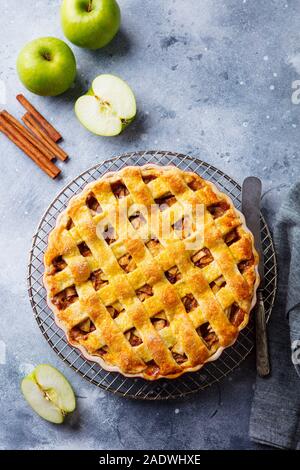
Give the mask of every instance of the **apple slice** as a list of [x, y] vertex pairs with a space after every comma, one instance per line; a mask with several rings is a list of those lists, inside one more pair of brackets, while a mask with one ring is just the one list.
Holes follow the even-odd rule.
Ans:
[[64, 420], [65, 416], [75, 410], [76, 406], [75, 396], [72, 388], [67, 380], [58, 370], [51, 366], [42, 364], [36, 367], [33, 372], [24, 378], [21, 384], [21, 389], [26, 400], [36, 413], [46, 420], [56, 424], [61, 424]]
[[130, 87], [121, 79], [115, 76], [107, 74], [102, 74], [93, 81], [92, 86], [88, 93], [78, 99], [75, 105], [75, 112], [80, 122], [90, 131], [97, 135], [106, 136], [114, 136], [120, 134], [128, 124], [132, 122], [136, 114], [136, 103], [134, 95]]

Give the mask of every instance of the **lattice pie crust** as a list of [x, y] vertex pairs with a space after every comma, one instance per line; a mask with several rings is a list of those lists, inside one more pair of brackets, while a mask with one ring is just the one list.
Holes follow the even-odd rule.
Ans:
[[[127, 167], [118, 172], [109, 173], [97, 181], [88, 185], [79, 195], [72, 198], [65, 212], [60, 215], [55, 228], [50, 235], [45, 257], [44, 283], [47, 291], [48, 304], [54, 313], [57, 324], [64, 330], [69, 342], [88, 359], [97, 362], [106, 370], [119, 372], [127, 376], [138, 376], [150, 380], [161, 378], [176, 378], [185, 372], [198, 370], [207, 362], [216, 359], [224, 349], [234, 343], [240, 330], [248, 324], [250, 311], [256, 300], [256, 291], [259, 281], [257, 270], [258, 256], [255, 250], [252, 235], [246, 227], [243, 215], [235, 209], [230, 199], [212, 184], [194, 173], [182, 171], [175, 167], [163, 167], [149, 165], [142, 167]], [[192, 250], [187, 248], [189, 240], [195, 239], [196, 232], [185, 230], [185, 207], [204, 206], [203, 221], [200, 225], [204, 236]], [[163, 239], [160, 228], [155, 234], [150, 226], [147, 209], [154, 206], [159, 221], [170, 220], [170, 236]], [[125, 206], [126, 217], [113, 220], [112, 213]], [[137, 205], [143, 205], [147, 210], [142, 213], [136, 210]]]

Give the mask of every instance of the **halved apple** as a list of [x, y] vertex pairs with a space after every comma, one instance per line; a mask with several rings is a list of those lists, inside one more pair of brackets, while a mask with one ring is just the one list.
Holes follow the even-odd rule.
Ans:
[[76, 399], [72, 387], [64, 376], [56, 369], [49, 365], [42, 364], [36, 367], [33, 372], [24, 378], [21, 384], [21, 389], [26, 400], [36, 413], [46, 420], [56, 424], [61, 424], [64, 420], [65, 416], [75, 410], [76, 406]]
[[75, 106], [75, 112], [80, 122], [90, 131], [97, 135], [104, 136], [114, 136], [119, 134], [134, 120], [136, 113], [136, 101], [133, 93], [130, 87], [121, 79], [113, 75], [105, 74], [101, 74], [93, 81], [92, 86], [88, 93], [77, 100]]

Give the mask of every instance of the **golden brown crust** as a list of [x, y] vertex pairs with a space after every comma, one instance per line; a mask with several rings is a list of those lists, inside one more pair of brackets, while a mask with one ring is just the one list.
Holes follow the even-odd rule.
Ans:
[[[259, 280], [257, 270], [258, 256], [254, 248], [253, 237], [246, 227], [243, 216], [234, 207], [230, 199], [213, 185], [194, 173], [184, 172], [175, 167], [159, 167], [154, 165], [142, 167], [127, 167], [116, 173], [107, 174], [97, 182], [90, 184], [77, 196], [71, 199], [66, 210], [59, 218], [55, 229], [51, 232], [44, 260], [45, 264], [44, 282], [47, 292], [48, 304], [54, 313], [56, 322], [65, 332], [70, 343], [81, 350], [84, 356], [97, 362], [105, 369], [118, 371], [127, 376], [140, 376], [151, 381], [162, 377], [175, 378], [185, 372], [199, 369], [205, 362], [216, 359], [225, 347], [230, 346], [236, 339], [240, 330], [248, 324], [250, 311], [255, 302], [255, 295]], [[202, 224], [192, 226], [187, 233], [185, 222], [187, 204], [195, 217], [197, 206], [204, 205]], [[151, 233], [147, 223], [151, 207], [156, 203], [155, 216], [159, 222], [156, 233]], [[171, 235], [162, 239], [162, 225], [167, 213], [170, 217]], [[203, 229], [204, 239], [200, 237], [191, 251], [187, 244]], [[127, 204], [129, 208], [115, 219], [111, 216]], [[136, 205], [146, 205], [146, 213], [137, 214]], [[184, 238], [178, 236], [184, 225]]]

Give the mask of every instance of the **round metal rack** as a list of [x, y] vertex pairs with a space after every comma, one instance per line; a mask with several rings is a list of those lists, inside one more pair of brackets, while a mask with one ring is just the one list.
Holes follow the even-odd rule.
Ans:
[[[43, 215], [33, 239], [28, 268], [28, 289], [30, 300], [38, 326], [51, 347], [63, 361], [88, 381], [103, 389], [122, 396], [138, 399], [158, 400], [177, 399], [204, 389], [221, 380], [239, 366], [253, 348], [254, 340], [253, 321], [241, 332], [235, 344], [231, 347], [225, 350], [218, 360], [207, 364], [198, 372], [186, 374], [174, 380], [160, 380], [156, 382], [149, 382], [142, 379], [126, 378], [120, 374], [105, 371], [97, 364], [86, 360], [78, 350], [69, 345], [62, 330], [56, 325], [53, 315], [46, 302], [46, 294], [43, 284], [43, 257], [47, 244], [48, 236], [55, 224], [57, 217], [66, 207], [71, 197], [80, 192], [86, 184], [98, 179], [106, 172], [119, 170], [123, 167], [129, 165], [142, 165], [153, 163], [160, 165], [175, 165], [183, 170], [193, 171], [216, 184], [219, 189], [229, 195], [238, 209], [241, 205], [241, 186], [227, 175], [213, 166], [191, 156], [165, 151], [143, 151], [124, 154], [102, 162], [89, 169], [70, 182], [56, 197]], [[277, 279], [277, 268], [274, 248], [270, 232], [263, 216], [261, 214], [261, 228], [265, 265], [265, 277], [264, 300], [267, 317], [271, 314], [276, 291]]]

